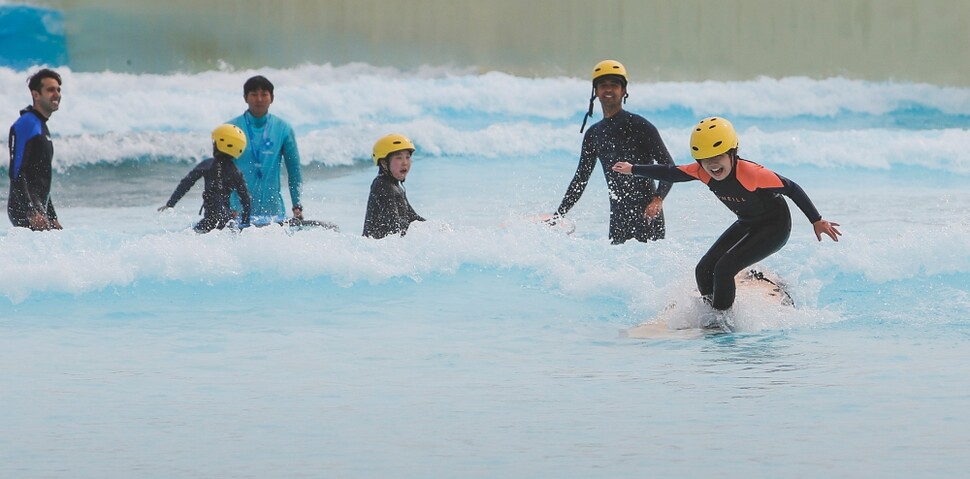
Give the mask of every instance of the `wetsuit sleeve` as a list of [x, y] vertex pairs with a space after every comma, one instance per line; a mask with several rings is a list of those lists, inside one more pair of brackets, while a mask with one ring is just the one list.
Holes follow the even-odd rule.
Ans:
[[204, 174], [209, 161], [205, 162], [201, 163], [194, 168], [182, 179], [166, 204], [166, 206], [170, 208], [174, 207], [177, 203], [192, 187]]
[[363, 236], [379, 239], [384, 237], [392, 233], [392, 226], [396, 223], [393, 219], [392, 209], [390, 204], [392, 196], [385, 182], [376, 180], [372, 184], [368, 199], [363, 231]]
[[799, 208], [812, 224], [813, 224], [822, 218], [811, 200], [802, 188], [796, 183], [776, 173], [775, 174], [781, 181], [783, 186], [779, 189], [781, 193], [789, 197]]
[[425, 221], [427, 220], [418, 214], [416, 212], [410, 204], [408, 201], [407, 205], [409, 217], [409, 222], [418, 221]]
[[670, 165], [633, 165], [632, 170], [632, 175], [654, 179], [669, 183], [685, 182], [698, 179], [686, 173], [672, 164]]
[[292, 205], [298, 206], [302, 209], [301, 197], [302, 191], [302, 182], [301, 163], [299, 151], [293, 129], [287, 124], [285, 139], [284, 137], [283, 152], [284, 160], [287, 171], [288, 183]]
[[[648, 147], [647, 155], [655, 161], [657, 165], [674, 166], [674, 162], [657, 129], [654, 125], [648, 123], [645, 134]], [[673, 181], [661, 180], [657, 187], [656, 195], [660, 197], [665, 198], [673, 186]]]
[[51, 161], [42, 157], [45, 153], [42, 142], [47, 140], [42, 136], [36, 135], [26, 141], [23, 145], [23, 151], [17, 177], [12, 184], [15, 188], [20, 189], [23, 194], [23, 198], [27, 198], [30, 206], [30, 210], [42, 214], [49, 210], [46, 204], [47, 198], [43, 190], [49, 190], [49, 185], [44, 181], [40, 180], [40, 175], [37, 171], [40, 162]]
[[596, 163], [595, 151], [593, 150], [591, 136], [592, 129], [587, 131], [584, 137], [581, 156], [575, 175], [567, 188], [566, 192], [557, 210], [558, 215], [565, 215], [578, 201], [584, 192]]
[[237, 167], [234, 171], [234, 184], [233, 188], [238, 195], [242, 206], [242, 214], [240, 219], [240, 223], [246, 225], [250, 223], [252, 199], [242, 174]]

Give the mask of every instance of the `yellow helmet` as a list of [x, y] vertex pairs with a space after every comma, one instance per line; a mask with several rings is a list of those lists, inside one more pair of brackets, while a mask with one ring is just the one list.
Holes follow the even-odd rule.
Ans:
[[415, 149], [414, 144], [406, 136], [399, 134], [389, 134], [378, 139], [373, 148], [373, 159], [376, 166], [379, 160], [387, 157], [392, 153], [403, 150], [410, 150], [412, 153]]
[[240, 157], [244, 151], [247, 145], [247, 139], [243, 131], [237, 126], [230, 124], [223, 124], [213, 130], [211, 136], [217, 150], [229, 155], [236, 159]]
[[700, 121], [691, 133], [690, 141], [691, 153], [695, 160], [711, 158], [722, 154], [732, 149], [737, 148], [739, 143], [738, 136], [733, 126], [728, 120], [718, 117], [710, 117]]
[[[626, 68], [620, 62], [613, 60], [603, 60], [594, 66], [592, 74], [592, 83], [593, 87], [589, 101], [589, 107], [582, 124], [580, 131], [582, 134], [588, 119], [593, 116], [594, 101], [596, 97], [596, 92], [597, 80], [602, 77], [610, 75], [620, 76], [624, 89], [626, 88], [628, 81]], [[624, 92], [623, 100], [625, 104], [628, 94]]]
[[628, 81], [626, 68], [619, 62], [614, 60], [603, 60], [594, 66], [592, 74], [592, 79], [594, 86], [598, 78], [608, 75], [617, 75], [622, 77], [625, 86]]

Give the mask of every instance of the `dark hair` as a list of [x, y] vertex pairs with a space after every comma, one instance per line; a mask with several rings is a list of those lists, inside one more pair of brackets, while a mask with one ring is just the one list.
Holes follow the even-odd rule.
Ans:
[[249, 78], [244, 85], [244, 97], [248, 95], [249, 92], [261, 90], [268, 91], [272, 97], [274, 93], [274, 85], [266, 78], [260, 75]]
[[60, 86], [62, 82], [61, 76], [56, 72], [50, 69], [45, 68], [38, 71], [28, 79], [28, 87], [30, 91], [36, 91], [40, 92], [41, 88], [42, 80], [46, 78], [51, 78], [57, 81]]

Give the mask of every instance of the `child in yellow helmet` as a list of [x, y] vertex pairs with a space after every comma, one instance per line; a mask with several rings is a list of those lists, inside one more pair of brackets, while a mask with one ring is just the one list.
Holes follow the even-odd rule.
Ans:
[[791, 229], [791, 216], [787, 203], [780, 195], [788, 196], [801, 210], [812, 224], [818, 241], [824, 233], [836, 242], [841, 233], [837, 228], [839, 224], [824, 220], [802, 188], [794, 182], [755, 163], [738, 157], [738, 137], [732, 124], [724, 118], [712, 117], [701, 120], [692, 132], [690, 142], [694, 164], [677, 166], [657, 165], [635, 165], [625, 162], [617, 162], [612, 169], [617, 172], [672, 182], [700, 180], [739, 218], [715, 242], [696, 266], [695, 277], [699, 292], [715, 310], [726, 310], [733, 305], [736, 289], [734, 278], [738, 272], [778, 251], [787, 243]]
[[416, 148], [409, 138], [399, 134], [390, 134], [378, 139], [373, 148], [373, 159], [379, 173], [372, 183], [367, 205], [363, 231], [363, 236], [379, 239], [389, 235], [397, 234], [404, 235], [412, 222], [426, 220], [415, 212], [407, 199], [403, 184], [411, 168], [411, 156]]
[[230, 207], [230, 194], [234, 191], [238, 194], [243, 208], [240, 227], [248, 226], [251, 212], [251, 198], [242, 175], [234, 162], [246, 149], [247, 139], [241, 129], [231, 124], [225, 124], [216, 128], [211, 135], [213, 143], [213, 157], [200, 163], [183, 178], [166, 204], [157, 210], [161, 211], [173, 207], [191, 188], [201, 178], [205, 178], [205, 188], [203, 192], [203, 217], [194, 227], [196, 232], [205, 233], [215, 229], [223, 229], [235, 217]]

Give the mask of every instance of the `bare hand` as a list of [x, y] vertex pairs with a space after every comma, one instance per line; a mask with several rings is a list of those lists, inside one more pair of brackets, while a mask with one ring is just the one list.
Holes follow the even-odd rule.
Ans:
[[162, 212], [170, 208], [166, 205], [163, 205], [157, 209], [158, 212]]
[[50, 229], [50, 225], [48, 219], [46, 215], [35, 211], [35, 212], [29, 214], [28, 221], [32, 230], [46, 230]]
[[823, 219], [821, 219], [812, 224], [818, 241], [822, 241], [822, 233], [824, 233], [837, 243], [838, 241], [838, 237], [842, 234], [836, 227], [841, 225], [837, 223], [827, 221]]
[[649, 220], [653, 220], [657, 218], [662, 211], [663, 199], [658, 196], [653, 198], [646, 208], [644, 212], [644, 218]]
[[618, 162], [612, 166], [612, 170], [619, 173], [628, 175], [632, 174], [632, 167], [633, 165], [627, 162]]

